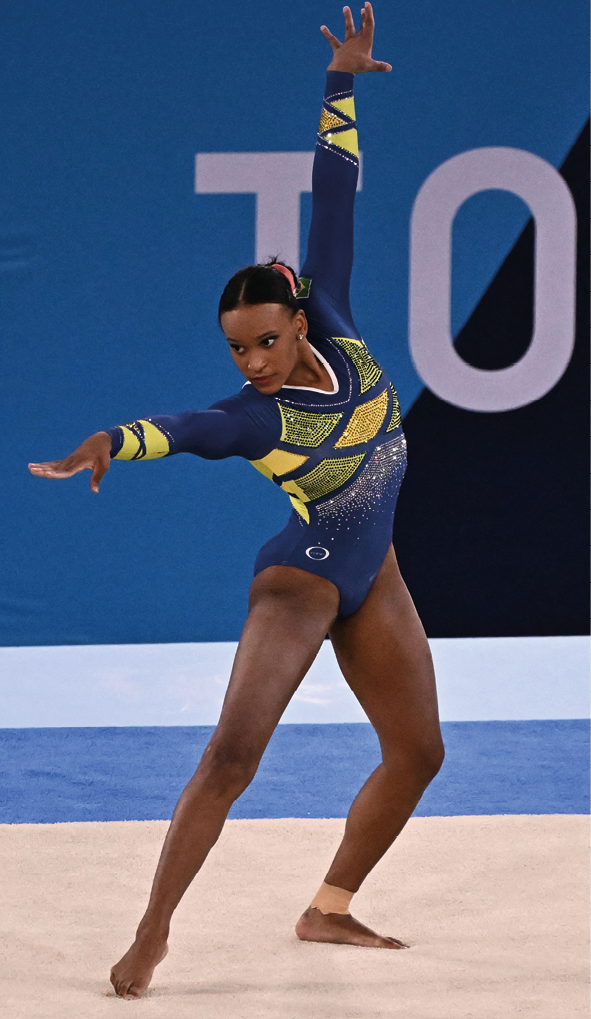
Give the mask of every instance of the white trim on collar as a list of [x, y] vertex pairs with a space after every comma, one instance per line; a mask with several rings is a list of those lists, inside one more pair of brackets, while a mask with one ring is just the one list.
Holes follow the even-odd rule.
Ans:
[[[308, 341], [311, 348], [316, 356], [322, 363], [326, 369], [333, 384], [333, 391], [327, 391], [314, 387], [292, 386], [283, 385], [282, 389], [291, 389], [295, 390], [316, 392], [328, 395], [336, 395], [339, 391], [339, 385], [338, 380], [330, 364], [316, 348]], [[249, 385], [253, 385], [249, 380], [243, 384], [242, 389]], [[277, 394], [271, 394], [269, 395], [277, 396]]]
[[293, 386], [284, 385], [281, 389], [290, 389], [304, 391], [309, 391], [322, 393], [326, 395], [336, 395], [339, 391], [339, 385], [338, 380], [330, 364], [316, 348], [308, 341], [310, 346], [318, 360], [320, 360], [326, 369], [333, 384], [333, 390], [331, 391], [322, 390], [315, 387]]

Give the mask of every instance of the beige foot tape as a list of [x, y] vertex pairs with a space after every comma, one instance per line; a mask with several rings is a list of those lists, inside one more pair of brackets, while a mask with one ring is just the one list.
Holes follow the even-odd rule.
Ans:
[[325, 915], [330, 913], [334, 913], [344, 915], [349, 913], [349, 906], [354, 893], [344, 889], [329, 885], [323, 882], [315, 897], [310, 904], [311, 908], [317, 908]]

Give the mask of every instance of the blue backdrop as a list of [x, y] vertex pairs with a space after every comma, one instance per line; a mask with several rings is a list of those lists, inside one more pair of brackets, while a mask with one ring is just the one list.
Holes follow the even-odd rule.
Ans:
[[[239, 635], [256, 550], [287, 519], [286, 498], [240, 460], [210, 463], [183, 456], [160, 462], [114, 465], [97, 498], [89, 493], [87, 474], [66, 483], [50, 483], [29, 477], [26, 462], [64, 457], [86, 434], [134, 417], [207, 405], [241, 386], [216, 323], [217, 298], [229, 275], [254, 258], [255, 196], [199, 195], [194, 192], [194, 161], [197, 152], [312, 151], [329, 48], [317, 30], [321, 21], [340, 31], [341, 5], [328, 0], [201, 5], [185, 1], [30, 2], [4, 10], [0, 66], [1, 167], [0, 272], [3, 369], [0, 379], [4, 454], [0, 644], [117, 643], [235, 639]], [[451, 5], [419, 0], [411, 5], [377, 4], [377, 56], [393, 63], [393, 74], [361, 79], [356, 86], [360, 141], [364, 156], [363, 188], [358, 196], [353, 308], [370, 348], [396, 381], [405, 412], [423, 389], [409, 357], [407, 330], [409, 217], [416, 194], [429, 173], [451, 156], [483, 145], [527, 149], [559, 167], [587, 119], [587, 14], [579, 0], [544, 0], [543, 5], [457, 0]], [[462, 327], [521, 230], [528, 214], [524, 204], [511, 194], [487, 190], [464, 203], [454, 224], [453, 334]], [[301, 220], [303, 246], [311, 204], [304, 195]]]

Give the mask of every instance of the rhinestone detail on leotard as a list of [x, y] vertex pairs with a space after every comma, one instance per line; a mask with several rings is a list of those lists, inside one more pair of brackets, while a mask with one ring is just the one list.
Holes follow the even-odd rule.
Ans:
[[396, 391], [393, 385], [390, 382], [390, 389], [392, 397], [393, 406], [390, 421], [386, 430], [387, 433], [396, 429], [401, 423], [401, 410]]
[[343, 415], [341, 412], [335, 413], [316, 413], [298, 410], [278, 403], [283, 425], [282, 429], [281, 440], [289, 444], [310, 447], [318, 447], [335, 428]]
[[363, 460], [366, 454], [362, 453], [350, 457], [326, 459], [321, 461], [313, 470], [303, 476], [296, 479], [296, 483], [310, 500], [319, 498], [344, 485], [355, 472]]
[[326, 131], [345, 125], [348, 121], [338, 116], [333, 112], [323, 108], [321, 114], [318, 132], [321, 134]]
[[360, 381], [360, 391], [362, 395], [374, 386], [382, 376], [383, 372], [381, 368], [375, 361], [362, 341], [344, 337], [332, 337], [333, 340], [343, 348], [353, 363], [358, 373]]
[[341, 448], [356, 445], [367, 442], [376, 436], [385, 418], [388, 406], [388, 392], [386, 388], [379, 396], [355, 408], [343, 433], [335, 444], [335, 448]]
[[[328, 518], [348, 518], [354, 514], [359, 520], [366, 519], [380, 507], [380, 501], [384, 497], [393, 475], [404, 471], [406, 460], [406, 442], [404, 434], [380, 443], [375, 449], [361, 473], [344, 491], [316, 505], [316, 511], [320, 520]], [[389, 507], [389, 499], [385, 503]]]

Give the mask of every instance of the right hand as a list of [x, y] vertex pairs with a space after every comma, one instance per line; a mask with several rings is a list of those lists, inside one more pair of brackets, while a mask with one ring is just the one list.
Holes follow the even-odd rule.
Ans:
[[98, 494], [100, 482], [108, 470], [110, 465], [111, 437], [107, 432], [101, 431], [90, 436], [73, 452], [63, 460], [39, 463], [28, 463], [29, 469], [34, 476], [52, 479], [63, 479], [68, 478], [88, 468], [93, 472], [90, 481], [90, 487], [93, 492]]
[[320, 30], [330, 44], [333, 50], [333, 58], [327, 70], [345, 71], [355, 74], [378, 71], [385, 72], [391, 71], [392, 67], [389, 63], [374, 60], [371, 55], [372, 51], [375, 24], [371, 3], [365, 2], [361, 12], [361, 25], [359, 31], [355, 33], [355, 27], [351, 10], [347, 5], [343, 9], [345, 20], [345, 39], [342, 44], [329, 30], [326, 25], [322, 25]]

